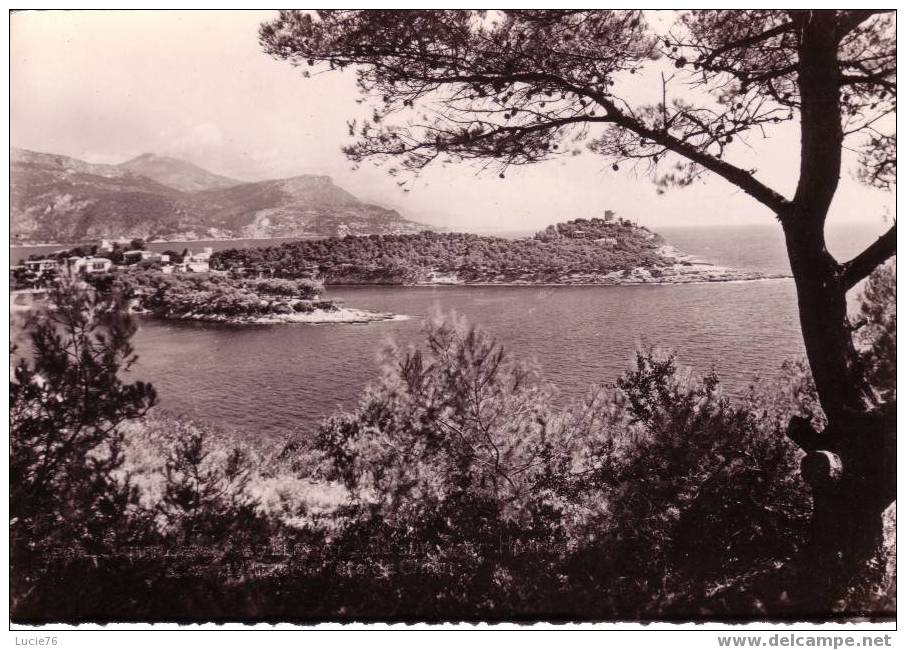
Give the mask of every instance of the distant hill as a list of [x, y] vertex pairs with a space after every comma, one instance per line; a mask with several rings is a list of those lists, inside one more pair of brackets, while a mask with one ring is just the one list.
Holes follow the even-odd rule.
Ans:
[[120, 165], [98, 165], [63, 156], [11, 148], [11, 212], [10, 217], [11, 243], [70, 243], [102, 238], [134, 237], [175, 240], [222, 238], [321, 236], [418, 232], [429, 227], [404, 219], [398, 212], [360, 201], [354, 195], [335, 185], [329, 177], [308, 175], [285, 179], [245, 183], [214, 174], [182, 160], [145, 154]]
[[13, 243], [70, 242], [99, 237], [144, 237], [155, 233], [176, 232], [194, 219], [187, 213], [182, 193], [148, 178], [112, 165], [97, 165], [62, 156], [12, 149], [11, 154], [10, 219], [11, 239]]
[[118, 165], [118, 167], [149, 178], [169, 187], [186, 192], [223, 188], [239, 185], [242, 181], [215, 174], [186, 161], [172, 157], [160, 156], [150, 153], [146, 153]]
[[404, 220], [397, 211], [362, 202], [350, 193], [334, 184], [330, 177], [306, 175], [285, 179], [248, 183], [221, 190], [210, 190], [195, 194], [193, 200], [199, 209], [208, 208], [214, 226], [247, 237], [262, 237], [293, 236], [300, 233], [300, 223], [306, 233], [331, 235], [360, 234], [387, 234], [397, 232], [418, 232], [428, 227]]

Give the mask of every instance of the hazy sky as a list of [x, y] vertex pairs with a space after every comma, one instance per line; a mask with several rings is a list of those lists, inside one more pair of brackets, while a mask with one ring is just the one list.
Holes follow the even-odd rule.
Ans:
[[[428, 170], [406, 195], [384, 172], [369, 165], [354, 173], [339, 148], [349, 142], [346, 120], [367, 115], [369, 109], [357, 104], [352, 71], [303, 78], [297, 69], [263, 54], [257, 40], [257, 25], [273, 16], [269, 11], [198, 11], [122, 12], [51, 11], [22, 13], [11, 16], [11, 146], [72, 156], [93, 162], [118, 163], [145, 152], [181, 157], [215, 172], [246, 180], [286, 177], [304, 173], [330, 174], [340, 186], [363, 198], [395, 208], [411, 219], [462, 229], [531, 229], [564, 219], [602, 215], [606, 208], [650, 225], [769, 222], [774, 218], [764, 207], [714, 175], [692, 187], [658, 196], [649, 180], [628, 170], [613, 172], [608, 161], [589, 153], [507, 172], [506, 181], [463, 164]], [[740, 145], [732, 161], [759, 168], [759, 178], [790, 196], [797, 173], [798, 127], [789, 123], [771, 133], [771, 140], [752, 139], [750, 151]], [[832, 219], [881, 225], [883, 216], [893, 214], [893, 195], [861, 187], [846, 171], [832, 211]], [[661, 88], [653, 76], [640, 75], [632, 97], [645, 98]]]

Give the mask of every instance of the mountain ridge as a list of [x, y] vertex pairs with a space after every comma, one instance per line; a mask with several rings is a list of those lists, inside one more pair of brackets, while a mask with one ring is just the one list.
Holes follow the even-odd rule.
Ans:
[[178, 158], [167, 156], [162, 156], [152, 153], [145, 153], [117, 165], [119, 167], [147, 177], [160, 183], [181, 191], [191, 192], [200, 190], [224, 188], [242, 184], [243, 181], [210, 172], [197, 165]]
[[[217, 239], [320, 236], [351, 234], [386, 234], [427, 230], [431, 227], [403, 218], [398, 212], [359, 200], [355, 195], [335, 184], [329, 176], [305, 175], [247, 183], [215, 174], [181, 159], [147, 153], [117, 165], [95, 164], [67, 156], [10, 148], [10, 216], [11, 244], [72, 243], [100, 238], [139, 237], [150, 239]], [[184, 187], [208, 187], [188, 190]]]

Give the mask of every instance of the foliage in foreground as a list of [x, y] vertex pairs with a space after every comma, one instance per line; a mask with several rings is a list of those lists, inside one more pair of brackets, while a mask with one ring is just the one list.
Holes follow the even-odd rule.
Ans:
[[[789, 365], [780, 381], [756, 387], [736, 405], [722, 395], [716, 377], [694, 378], [661, 353], [641, 352], [615, 387], [597, 390], [584, 402], [560, 409], [552, 404], [553, 389], [530, 367], [516, 362], [490, 336], [453, 319], [430, 323], [424, 349], [389, 349], [381, 378], [367, 392], [357, 410], [325, 420], [316, 436], [271, 451], [206, 426], [160, 416], [137, 418], [154, 399], [148, 387], [121, 384], [115, 374], [131, 356], [128, 319], [90, 295], [71, 298], [74, 310], [55, 313], [58, 330], [38, 323], [34, 361], [21, 361], [12, 385], [14, 422], [11, 464], [24, 486], [13, 501], [12, 610], [14, 620], [107, 620], [564, 619], [624, 619], [754, 618], [814, 615], [796, 590], [796, 560], [807, 534], [808, 492], [797, 475], [798, 454], [781, 431], [791, 412], [820, 417], [813, 385], [801, 366]], [[890, 614], [895, 608], [895, 575], [881, 555], [858, 584], [840, 585], [840, 614]], [[84, 430], [94, 434], [60, 465], [52, 500], [33, 490], [48, 437], [77, 440]], [[90, 340], [106, 347], [105, 364], [92, 366], [93, 354], [72, 354]], [[108, 396], [104, 414], [84, 410], [100, 394]], [[882, 296], [885, 277], [876, 278], [867, 295]], [[53, 428], [41, 417], [56, 413]]]
[[523, 366], [509, 361], [501, 347], [480, 331], [446, 321], [429, 326], [427, 349], [398, 352], [383, 378], [355, 413], [334, 418], [322, 425], [316, 444], [326, 453], [328, 478], [343, 481], [351, 493], [347, 533], [356, 532], [350, 546], [378, 556], [392, 548], [428, 548], [420, 560], [428, 567], [442, 567], [447, 583], [425, 582], [422, 602], [431, 595], [435, 615], [448, 609], [467, 616], [466, 602], [485, 617], [495, 611], [529, 616], [533, 613], [601, 618], [758, 614], [769, 587], [777, 599], [783, 589], [762, 579], [794, 556], [805, 535], [807, 496], [797, 476], [797, 454], [771, 419], [732, 405], [721, 393], [713, 375], [698, 382], [679, 371], [673, 358], [639, 352], [634, 367], [619, 381], [619, 392], [602, 392], [570, 410], [559, 411], [550, 404], [552, 391]]
[[156, 402], [155, 390], [145, 382], [124, 383], [119, 375], [136, 360], [129, 340], [135, 328], [127, 315], [121, 295], [101, 296], [62, 285], [53, 294], [55, 308], [38, 315], [30, 326], [34, 362], [22, 359], [14, 366], [10, 389], [10, 549], [17, 569], [12, 576], [13, 594], [29, 594], [35, 568], [52, 549], [69, 548], [88, 553], [106, 552], [139, 538], [144, 513], [137, 511], [137, 489], [127, 480], [118, 480], [117, 473], [124, 461], [122, 423], [143, 416]]
[[882, 401], [890, 403], [896, 400], [896, 257], [880, 267], [870, 276], [863, 293], [860, 304], [857, 339], [862, 348], [862, 360], [866, 367], [866, 375]]

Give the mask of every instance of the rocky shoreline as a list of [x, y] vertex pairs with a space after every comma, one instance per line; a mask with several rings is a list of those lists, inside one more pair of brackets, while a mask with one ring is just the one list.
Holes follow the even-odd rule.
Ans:
[[341, 281], [327, 281], [326, 285], [339, 286], [374, 285], [405, 286], [585, 286], [665, 285], [727, 282], [741, 282], [792, 278], [791, 274], [741, 270], [715, 265], [681, 253], [670, 247], [664, 247], [669, 254], [663, 256], [672, 263], [656, 266], [634, 268], [604, 273], [598, 272], [570, 272], [554, 276], [528, 272], [500, 274], [475, 278], [462, 278], [455, 272], [431, 272], [426, 277], [407, 282], [370, 277], [357, 279], [354, 274], [347, 273]]
[[323, 281], [329, 286], [591, 286], [658, 285], [754, 281], [792, 278], [789, 273], [769, 273], [736, 269], [717, 265], [684, 253], [669, 245], [662, 245], [656, 249], [660, 263], [610, 271], [588, 271], [568, 270], [560, 272], [545, 272], [523, 267], [499, 271], [481, 270], [462, 271], [436, 268], [411, 269], [403, 273], [383, 273], [378, 269], [344, 269], [339, 272], [327, 272]]
[[382, 312], [348, 308], [339, 308], [335, 310], [315, 310], [309, 313], [281, 314], [277, 313], [273, 314], [252, 316], [231, 316], [208, 314], [198, 314], [192, 313], [176, 316], [162, 317], [170, 320], [188, 320], [206, 322], [241, 325], [256, 324], [362, 324], [375, 322], [408, 320], [408, 316]]
[[[699, 265], [699, 268], [681, 267], [658, 267], [633, 269], [627, 274], [621, 271], [606, 274], [584, 273], [573, 273], [560, 276], [555, 279], [537, 279], [529, 277], [473, 280], [464, 280], [456, 278], [446, 278], [442, 281], [429, 280], [395, 286], [613, 286], [664, 285], [739, 282], [785, 279], [791, 279], [790, 274], [769, 274], [758, 272], [741, 271], [708, 265]], [[383, 283], [361, 283], [365, 284], [385, 284]], [[343, 283], [348, 286], [356, 283]]]
[[650, 286], [666, 286], [688, 284], [707, 284], [753, 282], [793, 279], [788, 275], [753, 275], [747, 275], [707, 278], [700, 278], [688, 277], [668, 279], [636, 280], [627, 281], [621, 280], [612, 281], [605, 278], [598, 278], [590, 280], [586, 278], [570, 277], [563, 278], [559, 281], [521, 281], [517, 280], [497, 281], [473, 281], [434, 283], [426, 282], [390, 285], [386, 284], [366, 283], [357, 284], [353, 283], [327, 285], [336, 287], [375, 286], [430, 287], [450, 286], [499, 287], [561, 287], [580, 286], [589, 287]]

